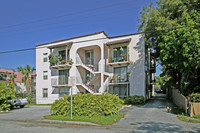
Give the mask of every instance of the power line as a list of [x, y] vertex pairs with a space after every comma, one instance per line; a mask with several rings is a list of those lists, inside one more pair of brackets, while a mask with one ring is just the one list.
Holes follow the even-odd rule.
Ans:
[[[174, 27], [166, 29], [158, 30], [150, 31], [140, 32], [141, 34], [144, 33], [144, 34], [148, 33], [157, 32], [169, 30], [179, 29], [189, 27], [200, 26], [200, 24], [196, 24], [192, 25], [185, 26], [179, 27]], [[32, 50], [44, 48], [48, 48], [44, 46], [45, 47], [39, 47], [35, 48], [37, 47], [32, 48], [20, 49], [16, 50], [6, 51], [0, 52], [0, 54], [12, 53], [17, 52], [27, 51]], [[92, 41], [106, 39], [108, 38], [96, 38], [98, 39], [93, 39], [81, 41], [73, 42], [74, 43], [80, 43]]]
[[[99, 16], [104, 15], [102, 14], [97, 14], [89, 16], [85, 17], [82, 17], [78, 19], [72, 19], [74, 20], [78, 20], [87, 18]], [[63, 22], [48, 24], [43, 25], [39, 25], [42, 26], [42, 29], [51, 29], [49, 28], [45, 28], [44, 26], [52, 25], [61, 23], [66, 22], [67, 21], [63, 21]], [[69, 26], [78, 25], [86, 23], [91, 23], [91, 20], [90, 22], [85, 22], [73, 24], [75, 23], [72, 24], [69, 24], [64, 27]], [[128, 11], [133, 8], [127, 8], [129, 9], [121, 10], [117, 10], [117, 12], [112, 12], [111, 14], [119, 12], [121, 13], [123, 11]], [[26, 28], [27, 29], [22, 29], [7, 31], [10, 33], [11, 32], [22, 31], [28, 29]], [[116, 18], [122, 17], [127, 16], [129, 15], [124, 15], [122, 16], [116, 16], [118, 17]], [[111, 19], [116, 17], [110, 17], [105, 20]], [[3, 33], [5, 34], [5, 31], [1, 31], [3, 32], [0, 32], [0, 34]], [[57, 26], [59, 27], [63, 27], [63, 25], [61, 26]], [[99, 23], [102, 19], [98, 21]], [[54, 29], [54, 28], [50, 28], [52, 29]], [[70, 21], [72, 20], [67, 20]], [[105, 21], [104, 19], [103, 21]]]
[[113, 4], [112, 4], [100, 7], [90, 9], [79, 11], [66, 14], [52, 17], [41, 19], [36, 20], [22, 23], [11, 25], [3, 27], [0, 27], [0, 31], [2, 29], [7, 29], [13, 27], [17, 27], [19, 26], [31, 24], [41, 22], [55, 19], [64, 17], [69, 16], [80, 14], [84, 13], [98, 10], [102, 9], [107, 8], [118, 6], [125, 4], [131, 3], [134, 1], [132, 0], [124, 2]]

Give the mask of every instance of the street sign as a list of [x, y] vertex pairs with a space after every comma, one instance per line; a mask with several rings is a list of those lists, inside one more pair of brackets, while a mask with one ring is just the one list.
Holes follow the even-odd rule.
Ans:
[[75, 86], [75, 77], [69, 77], [69, 85], [71, 86]]

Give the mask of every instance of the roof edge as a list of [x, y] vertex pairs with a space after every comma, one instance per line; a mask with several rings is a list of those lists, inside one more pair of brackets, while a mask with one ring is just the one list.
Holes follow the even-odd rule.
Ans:
[[133, 33], [121, 35], [117, 36], [109, 37], [110, 39], [115, 38], [128, 36], [134, 35], [143, 34], [145, 32], [135, 32], [137, 33]]
[[59, 40], [46, 43], [44, 43], [36, 45], [36, 47], [37, 47], [49, 44], [60, 42], [74, 39], [85, 37], [98, 34], [102, 33], [108, 38], [110, 37], [103, 31], [99, 31], [101, 32], [97, 32], [83, 35], [78, 36], [65, 39], [63, 39]]

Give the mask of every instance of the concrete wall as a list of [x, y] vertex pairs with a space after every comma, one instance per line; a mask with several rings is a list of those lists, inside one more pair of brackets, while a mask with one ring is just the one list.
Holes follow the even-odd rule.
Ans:
[[187, 101], [186, 97], [182, 95], [178, 89], [172, 89], [172, 99], [174, 104], [179, 107], [185, 110], [186, 114], [187, 112]]

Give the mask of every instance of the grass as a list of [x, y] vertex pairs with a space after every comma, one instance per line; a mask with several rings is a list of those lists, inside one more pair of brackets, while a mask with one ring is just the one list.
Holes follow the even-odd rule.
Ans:
[[177, 116], [179, 120], [186, 122], [196, 123], [200, 123], [200, 116], [196, 116], [190, 117], [188, 115], [182, 114]]
[[76, 121], [85, 122], [89, 122], [97, 124], [106, 125], [110, 125], [117, 122], [122, 118], [124, 117], [124, 114], [122, 113], [118, 113], [118, 114], [107, 116], [91, 116], [93, 117], [85, 116], [73, 116], [73, 119], [70, 119], [70, 116], [58, 116], [54, 115], [44, 116], [44, 119], [50, 120], [54, 120], [69, 121]]
[[196, 116], [190, 117], [189, 115], [185, 114], [184, 110], [177, 107], [174, 107], [173, 110], [173, 114], [174, 112], [177, 116], [179, 120], [186, 122], [196, 123], [200, 123], [200, 116]]

